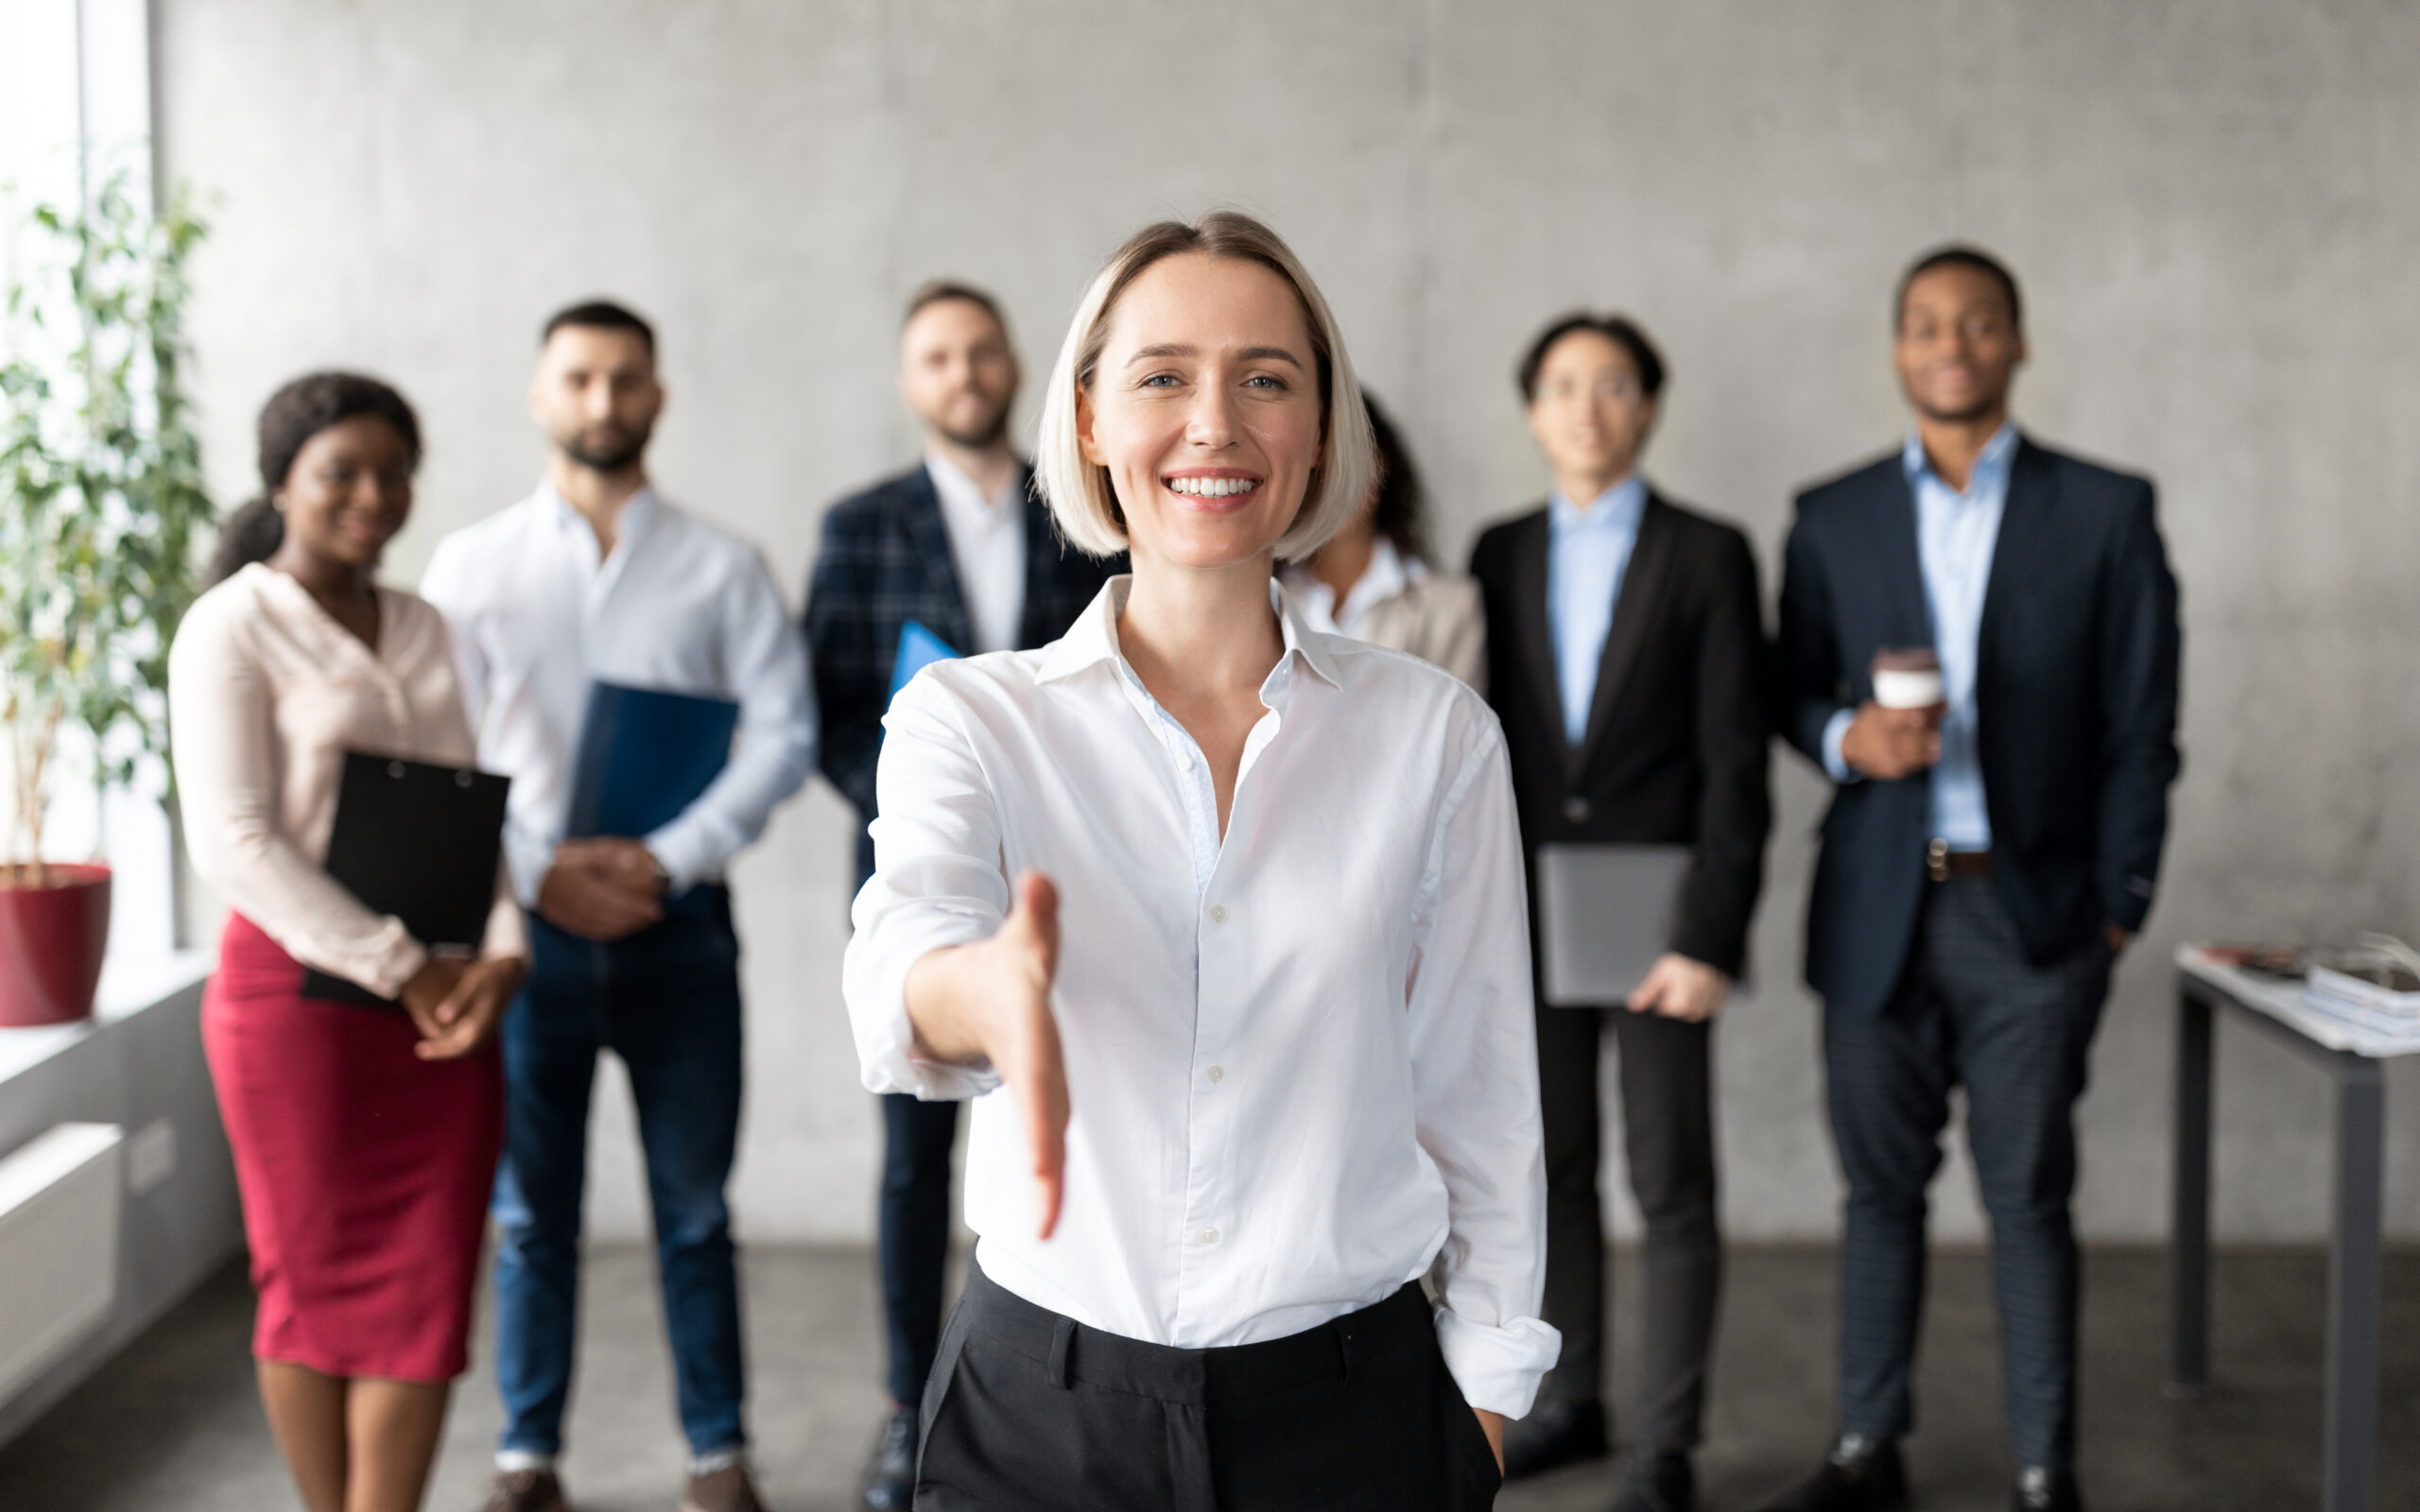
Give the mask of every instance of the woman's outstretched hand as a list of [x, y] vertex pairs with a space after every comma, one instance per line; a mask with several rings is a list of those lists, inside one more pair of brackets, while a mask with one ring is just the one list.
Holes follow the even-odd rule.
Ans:
[[1055, 1229], [1063, 1197], [1064, 1148], [1070, 1104], [1060, 1040], [1049, 1002], [1059, 943], [1056, 886], [1040, 873], [1028, 869], [1016, 878], [1012, 906], [999, 930], [990, 939], [931, 952], [917, 961], [906, 979], [906, 1000], [919, 1057], [946, 1062], [988, 1061], [1014, 1099], [1026, 1126], [1040, 1199], [1040, 1236], [1046, 1240]]

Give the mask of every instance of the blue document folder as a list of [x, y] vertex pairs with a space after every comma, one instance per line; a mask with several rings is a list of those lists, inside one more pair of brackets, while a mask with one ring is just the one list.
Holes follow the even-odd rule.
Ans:
[[893, 700], [919, 670], [933, 662], [956, 658], [960, 654], [919, 621], [909, 620], [902, 626], [888, 697]]
[[729, 762], [740, 707], [729, 700], [600, 682], [593, 683], [580, 734], [566, 835], [572, 838], [605, 836], [643, 838], [679, 816], [704, 793]]

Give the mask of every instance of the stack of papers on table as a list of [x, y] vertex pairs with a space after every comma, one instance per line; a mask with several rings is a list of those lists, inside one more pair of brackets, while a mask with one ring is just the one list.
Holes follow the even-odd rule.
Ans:
[[2371, 973], [2356, 974], [2314, 965], [2306, 975], [2305, 1003], [2310, 1010], [2371, 1035], [2420, 1046], [2420, 990], [2406, 989], [2400, 981], [2385, 982], [2371, 980]]
[[2180, 947], [2176, 958], [2179, 968], [2221, 987], [2240, 1002], [2275, 1020], [2323, 1047], [2379, 1059], [2420, 1052], [2420, 1016], [2401, 1018], [2350, 1005], [2314, 991], [2308, 979], [2292, 980], [2215, 959], [2204, 946], [2189, 944]]

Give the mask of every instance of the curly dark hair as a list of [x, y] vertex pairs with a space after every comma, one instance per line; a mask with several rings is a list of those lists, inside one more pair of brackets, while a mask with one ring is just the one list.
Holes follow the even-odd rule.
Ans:
[[1418, 472], [1397, 428], [1373, 394], [1364, 387], [1362, 394], [1379, 462], [1378, 490], [1373, 512], [1374, 526], [1405, 558], [1430, 564], [1426, 529], [1426, 498]]
[[409, 463], [416, 470], [423, 452], [417, 415], [399, 391], [379, 380], [348, 372], [328, 371], [307, 374], [284, 385], [266, 402], [258, 421], [258, 462], [263, 492], [231, 513], [223, 520], [206, 575], [206, 585], [213, 587], [251, 563], [268, 559], [283, 544], [284, 522], [271, 500], [285, 486], [297, 456], [310, 439], [323, 430], [356, 417], [371, 416], [386, 421], [404, 442]]

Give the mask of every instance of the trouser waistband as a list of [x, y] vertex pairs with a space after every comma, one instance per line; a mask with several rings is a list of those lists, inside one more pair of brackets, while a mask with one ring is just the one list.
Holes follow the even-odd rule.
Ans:
[[1434, 1347], [1434, 1319], [1418, 1284], [1408, 1283], [1386, 1300], [1296, 1334], [1250, 1345], [1193, 1349], [1147, 1343], [1091, 1328], [1016, 1297], [971, 1264], [960, 1305], [968, 1327], [1045, 1366], [1047, 1379], [1062, 1388], [1078, 1382], [1170, 1402], [1197, 1404], [1252, 1397], [1389, 1366], [1416, 1350]]

